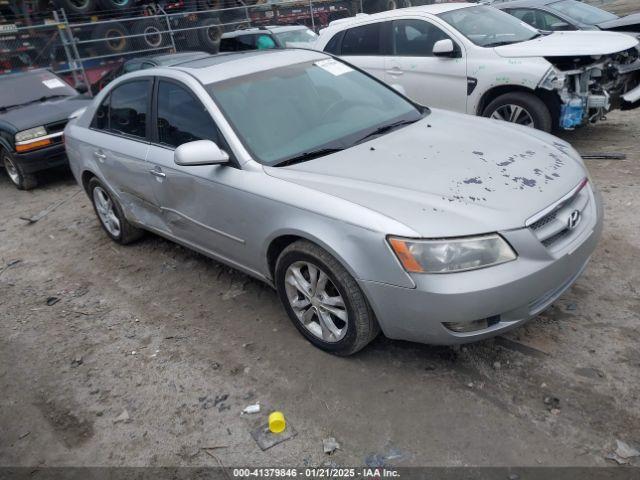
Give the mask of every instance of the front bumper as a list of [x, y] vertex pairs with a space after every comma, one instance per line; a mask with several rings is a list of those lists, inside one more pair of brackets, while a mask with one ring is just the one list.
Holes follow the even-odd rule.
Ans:
[[[601, 234], [603, 217], [601, 200], [598, 192], [593, 191], [593, 219], [563, 251], [550, 254], [528, 229], [523, 229], [500, 233], [511, 243], [518, 246], [519, 259], [497, 266], [468, 272], [434, 275], [412, 275], [417, 287], [413, 289], [368, 281], [359, 282], [373, 309], [385, 335], [390, 338], [433, 344], [453, 344], [466, 343], [494, 336], [521, 325], [547, 308], [575, 282], [585, 268]], [[444, 326], [443, 322], [465, 322], [490, 318], [497, 322], [487, 328], [473, 332], [459, 333], [450, 330]]]
[[24, 173], [29, 174], [55, 167], [68, 164], [64, 144], [63, 142], [29, 152], [21, 153], [14, 153], [12, 157]]

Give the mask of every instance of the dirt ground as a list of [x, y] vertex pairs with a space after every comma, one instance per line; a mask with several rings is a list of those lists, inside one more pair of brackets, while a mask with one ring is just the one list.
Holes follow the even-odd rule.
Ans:
[[[625, 152], [626, 160], [587, 160], [594, 180], [603, 193], [606, 206], [605, 234], [585, 274], [548, 312], [510, 335], [456, 349], [387, 340], [381, 337], [354, 358], [336, 358], [311, 347], [291, 325], [272, 290], [242, 274], [151, 234], [127, 248], [115, 245], [103, 233], [87, 199], [67, 172], [58, 172], [34, 192], [17, 191], [0, 175], [0, 465], [56, 466], [69, 465], [318, 465], [329, 462], [339, 465], [602, 465], [617, 439], [640, 444], [640, 113], [612, 113], [606, 122], [562, 135], [584, 153], [599, 151]], [[298, 436], [263, 453], [249, 433], [273, 409], [282, 410]], [[22, 220], [66, 199], [65, 203], [31, 226]], [[342, 448], [329, 457], [323, 453], [322, 438], [335, 437]], [[244, 406], [260, 401], [262, 414], [241, 417]]]

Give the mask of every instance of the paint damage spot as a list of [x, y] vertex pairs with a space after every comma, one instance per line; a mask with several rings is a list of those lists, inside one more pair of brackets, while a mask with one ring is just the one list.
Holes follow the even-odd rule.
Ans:
[[462, 183], [469, 184], [481, 184], [483, 183], [481, 179], [478, 177], [473, 177], [462, 181], [464, 182]]

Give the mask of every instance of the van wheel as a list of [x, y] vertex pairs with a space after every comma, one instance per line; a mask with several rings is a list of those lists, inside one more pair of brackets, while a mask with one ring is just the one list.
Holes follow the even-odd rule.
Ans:
[[283, 250], [276, 263], [275, 278], [278, 293], [290, 319], [306, 339], [319, 348], [336, 355], [347, 356], [359, 351], [379, 334], [379, 326], [367, 301], [355, 280], [337, 260], [323, 249], [309, 242], [301, 240], [293, 243]]
[[132, 28], [132, 34], [141, 36], [135, 38], [136, 48], [144, 50], [149, 49], [159, 49], [168, 43], [166, 37], [167, 34], [163, 33], [166, 29], [158, 22], [154, 20], [144, 20], [135, 24]]
[[197, 36], [202, 49], [210, 53], [218, 53], [219, 51], [220, 42], [223, 31], [218, 19], [214, 18], [205, 18], [198, 22]]
[[95, 212], [104, 230], [111, 239], [120, 244], [128, 244], [138, 239], [143, 235], [144, 231], [134, 226], [126, 220], [121, 207], [110, 191], [95, 177], [89, 181], [88, 190]]
[[552, 127], [552, 120], [550, 111], [543, 101], [533, 94], [525, 92], [511, 92], [499, 96], [488, 104], [483, 111], [482, 116], [514, 123], [521, 125], [538, 129], [546, 132], [550, 132]]
[[35, 175], [24, 173], [18, 164], [13, 159], [10, 153], [0, 148], [0, 158], [8, 176], [12, 183], [20, 190], [31, 190], [37, 186], [37, 179]]
[[101, 24], [94, 28], [92, 34], [92, 40], [104, 40], [100, 41], [94, 42], [98, 51], [107, 53], [108, 54], [126, 52], [128, 45], [128, 32], [126, 27], [120, 22], [110, 22]]

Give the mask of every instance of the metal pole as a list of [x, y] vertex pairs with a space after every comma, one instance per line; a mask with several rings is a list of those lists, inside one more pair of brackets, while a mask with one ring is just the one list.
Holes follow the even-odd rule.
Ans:
[[80, 66], [80, 68], [85, 85], [87, 88], [87, 92], [92, 99], [93, 96], [92, 91], [86, 71], [84, 67], [84, 63], [80, 60], [80, 56], [77, 47], [76, 40], [71, 29], [64, 9], [61, 9], [61, 11], [66, 30], [70, 40], [71, 48], [76, 60], [76, 64]]
[[168, 16], [166, 12], [163, 8], [162, 6], [158, 6], [159, 10], [161, 11], [165, 18], [167, 29], [169, 32], [170, 37], [174, 53], [177, 52], [174, 36]]
[[360, 0], [360, 13], [364, 13], [363, 6], [363, 0]]
[[311, 0], [309, 0], [309, 5], [311, 17], [312, 29], [313, 30], [315, 31], [315, 25], [313, 9], [313, 1]]
[[[58, 31], [65, 54], [67, 58], [67, 61], [71, 67], [71, 71], [75, 85], [79, 84], [79, 80], [77, 74], [77, 63], [71, 52], [69, 48], [69, 42], [67, 36], [68, 32], [67, 28], [68, 24], [61, 21], [57, 11], [53, 11], [54, 19], [57, 25]], [[62, 8], [60, 12], [65, 12]]]

